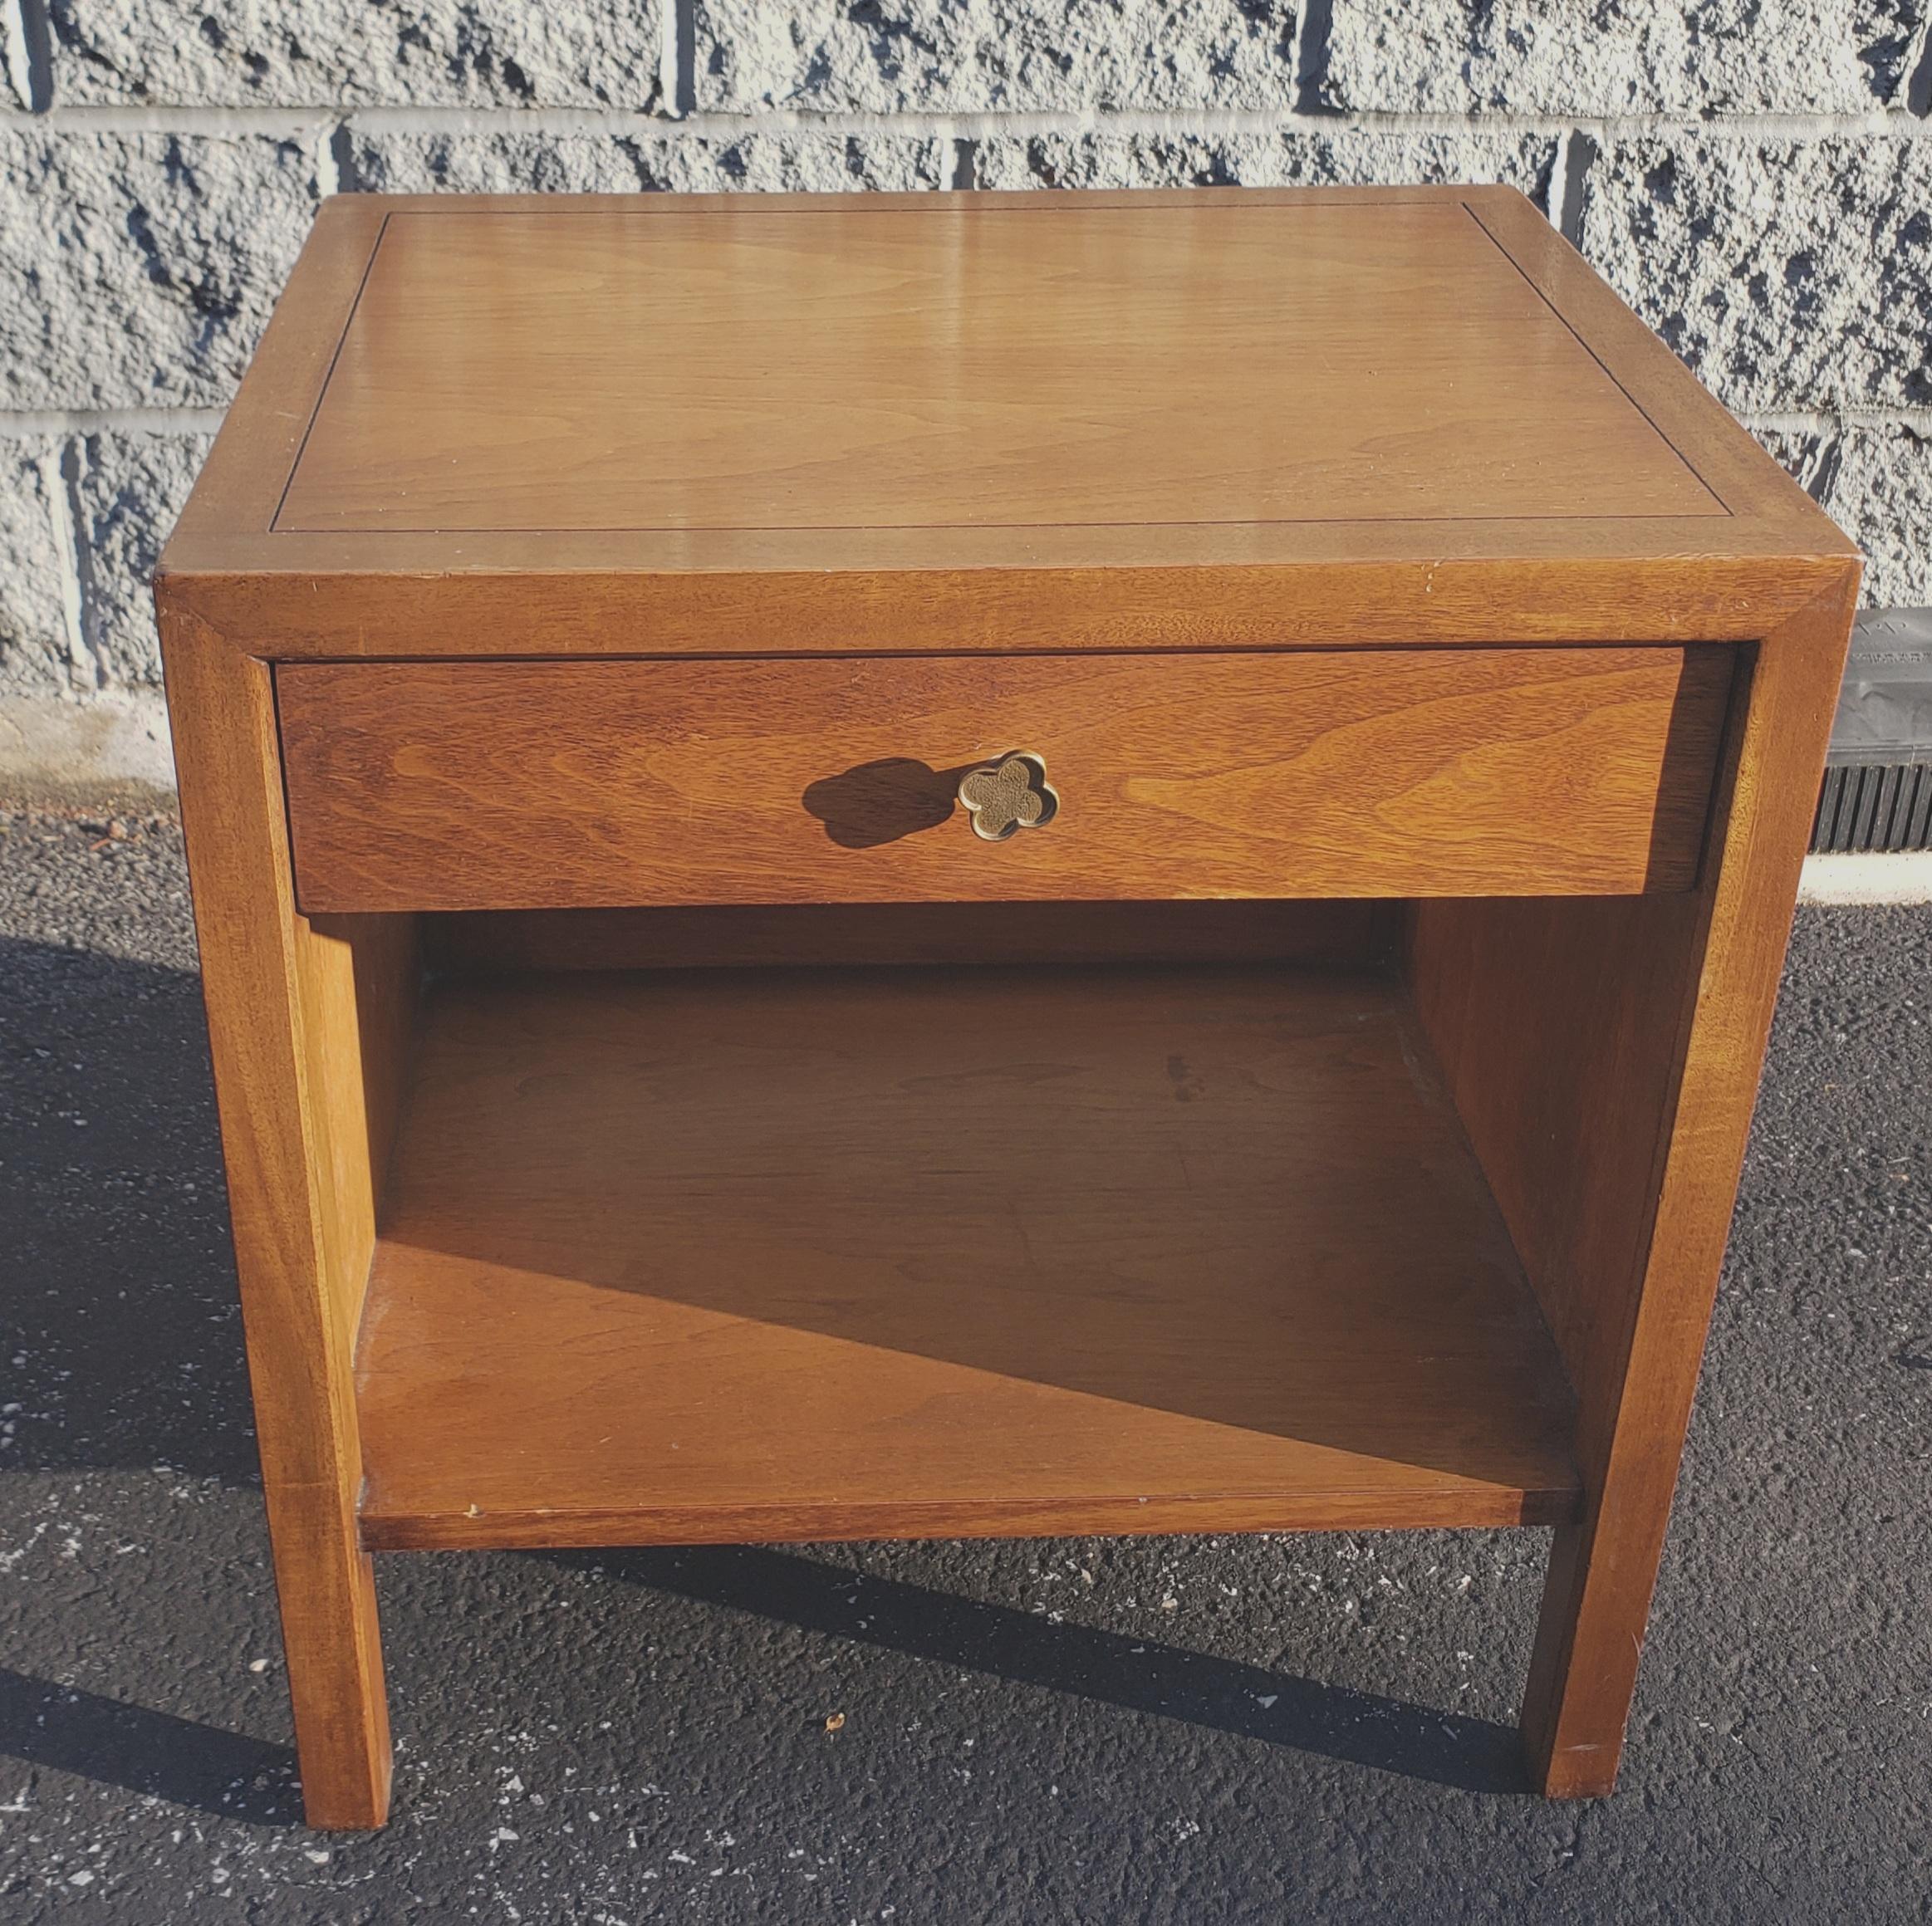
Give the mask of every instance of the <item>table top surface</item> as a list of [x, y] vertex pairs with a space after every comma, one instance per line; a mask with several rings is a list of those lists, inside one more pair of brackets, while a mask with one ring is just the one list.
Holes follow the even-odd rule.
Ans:
[[1724, 504], [1461, 204], [1154, 206], [880, 206], [850, 196], [801, 208], [738, 203], [396, 212], [387, 221], [273, 527], [281, 531], [865, 529], [1725, 515]]
[[340, 198], [327, 203], [167, 558], [169, 571], [367, 575], [483, 569], [726, 575], [1000, 568], [1238, 567], [1334, 561], [1848, 555], [1846, 541], [1520, 197], [1473, 189], [1102, 194]]

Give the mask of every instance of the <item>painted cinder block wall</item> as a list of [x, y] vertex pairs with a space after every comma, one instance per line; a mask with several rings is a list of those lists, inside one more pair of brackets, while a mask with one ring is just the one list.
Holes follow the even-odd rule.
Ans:
[[1871, 606], [1922, 608], [1932, 594], [1932, 0], [0, 0], [0, 790], [168, 774], [146, 575], [322, 196], [352, 191], [902, 189], [1497, 180], [1522, 186], [1866, 549]]

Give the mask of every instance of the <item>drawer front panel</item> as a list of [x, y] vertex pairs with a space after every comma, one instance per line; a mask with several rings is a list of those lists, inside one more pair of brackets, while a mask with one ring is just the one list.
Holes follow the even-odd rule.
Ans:
[[[1732, 652], [1715, 647], [914, 659], [384, 663], [284, 664], [277, 679], [298, 901], [309, 912], [739, 903], [1616, 894], [1688, 889], [1695, 878], [1728, 696]], [[968, 771], [1017, 751], [1038, 761], [976, 789], [981, 825], [1045, 814], [1001, 840], [985, 840], [956, 796]], [[1042, 769], [1057, 806], [1014, 805], [1025, 779]]]

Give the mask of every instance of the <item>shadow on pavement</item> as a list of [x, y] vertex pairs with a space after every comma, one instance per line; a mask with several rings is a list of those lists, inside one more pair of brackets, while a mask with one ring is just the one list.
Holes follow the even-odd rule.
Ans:
[[1076, 1625], [826, 1565], [796, 1555], [759, 1547], [715, 1547], [533, 1555], [565, 1566], [601, 1571], [630, 1582], [896, 1652], [922, 1661], [962, 1669], [1464, 1791], [1527, 1795], [1530, 1790], [1513, 1728]]
[[262, 1824], [294, 1825], [302, 1812], [292, 1749], [76, 1688], [50, 1683], [0, 1667], [0, 1752], [32, 1766], [54, 1768], [211, 1814]]
[[247, 1487], [258, 1480], [199, 978], [191, 972], [0, 936], [0, 1357], [15, 1433], [0, 1458], [4, 1471], [167, 1466]]

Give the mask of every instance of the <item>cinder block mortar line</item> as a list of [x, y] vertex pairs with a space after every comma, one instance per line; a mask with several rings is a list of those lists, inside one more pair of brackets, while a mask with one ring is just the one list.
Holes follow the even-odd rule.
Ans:
[[1732, 410], [1738, 420], [1748, 429], [1768, 432], [1831, 434], [1844, 427], [1870, 428], [1898, 427], [1932, 438], [1932, 406], [1846, 406], [1830, 409]]
[[52, 537], [58, 567], [59, 590], [70, 685], [75, 693], [98, 683], [94, 656], [89, 645], [84, 585], [89, 572], [82, 559], [76, 496], [79, 453], [71, 439], [53, 452], [42, 463], [42, 491], [49, 507]]
[[1921, 22], [1904, 61], [1905, 78], [1899, 89], [1899, 101], [1908, 113], [1923, 119], [1932, 115], [1932, 13]]
[[696, 104], [696, 47], [695, 0], [672, 0], [661, 7], [661, 18], [668, 42], [669, 68], [660, 77], [660, 110], [674, 117], [683, 118], [693, 113]]
[[51, 105], [52, 84], [50, 28], [44, 0], [4, 0], [5, 32], [9, 68], [22, 107], [34, 114], [44, 113]]
[[[93, 571], [93, 545], [86, 536], [87, 519], [82, 492], [90, 453], [84, 438], [69, 438], [61, 448], [60, 463], [67, 535], [64, 559], [71, 566], [72, 581], [71, 630], [78, 632], [79, 648], [74, 657], [76, 682], [96, 691], [113, 681], [110, 663], [101, 646]], [[70, 600], [63, 588], [63, 605]]]
[[1295, 106], [1301, 113], [1333, 119], [1336, 112], [1322, 100], [1321, 86], [1327, 69], [1332, 22], [1332, 0], [1305, 0], [1297, 8], [1287, 64], [1293, 78]]
[[317, 194], [325, 198], [345, 190], [341, 164], [341, 143], [338, 138], [346, 132], [344, 125], [325, 125], [317, 127], [311, 138]]
[[1792, 472], [1794, 480], [1822, 507], [1841, 465], [1843, 449], [1843, 430], [1835, 424], [1821, 430]]
[[0, 49], [4, 51], [8, 82], [7, 92], [19, 106], [32, 109], [36, 105], [32, 97], [31, 61], [27, 42], [24, 0], [0, 0]]
[[674, 6], [660, 7], [660, 39], [658, 74], [660, 98], [674, 111], [678, 98], [679, 35], [677, 9]]
[[[98, 409], [0, 409], [0, 439], [56, 438], [110, 432], [135, 434], [213, 434], [222, 424], [225, 410], [211, 407], [129, 407]], [[1829, 433], [1840, 427], [1900, 427], [1932, 437], [1932, 406], [1846, 406], [1835, 409], [1734, 411], [1745, 426], [1770, 432]]]
[[931, 135], [945, 125], [959, 138], [1065, 136], [1100, 132], [1159, 136], [1242, 136], [1282, 133], [1524, 134], [1563, 138], [1578, 133], [1601, 141], [1655, 134], [1737, 142], [1859, 136], [1905, 141], [1932, 139], [1932, 119], [1895, 108], [1842, 114], [1741, 113], [1701, 116], [1654, 113], [1603, 116], [1512, 112], [1476, 114], [1310, 111], [1288, 103], [1278, 109], [974, 112], [919, 109], [895, 112], [814, 112], [778, 107], [740, 112], [694, 111], [680, 117], [655, 109], [333, 104], [303, 107], [57, 105], [42, 114], [0, 109], [0, 129], [68, 133], [257, 135], [296, 140], [311, 139], [317, 125], [346, 124], [371, 133], [682, 135], [695, 139], [733, 140], [756, 132]]
[[101, 409], [43, 409], [0, 410], [0, 438], [56, 437], [111, 432], [168, 434], [213, 434], [221, 425], [225, 410], [217, 408], [130, 408]]
[[1581, 249], [1584, 190], [1587, 173], [1601, 151], [1596, 139], [1574, 128], [1562, 140], [1547, 196], [1548, 218], [1571, 244]]

